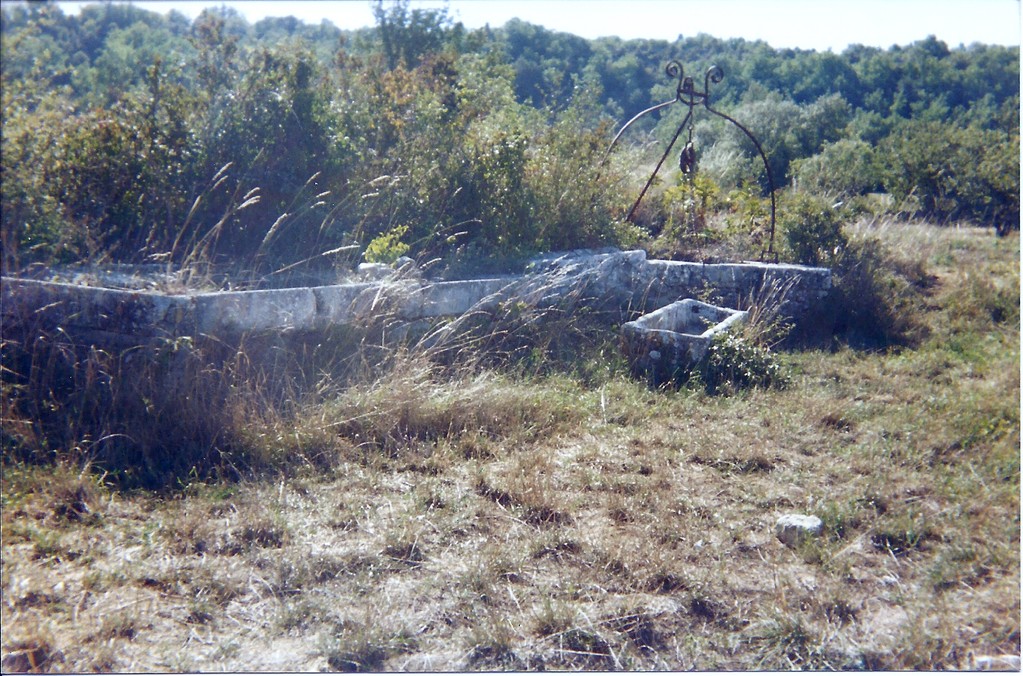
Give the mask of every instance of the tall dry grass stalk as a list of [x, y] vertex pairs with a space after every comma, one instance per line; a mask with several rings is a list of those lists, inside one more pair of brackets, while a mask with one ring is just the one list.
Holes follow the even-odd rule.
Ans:
[[783, 279], [768, 276], [743, 304], [748, 314], [746, 321], [742, 326], [741, 333], [742, 337], [756, 345], [770, 349], [782, 345], [793, 329], [792, 321], [786, 319], [782, 311], [789, 295], [797, 280], [795, 278]]

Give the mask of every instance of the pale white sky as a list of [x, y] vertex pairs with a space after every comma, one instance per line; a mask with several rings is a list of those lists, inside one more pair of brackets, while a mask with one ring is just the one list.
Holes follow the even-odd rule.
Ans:
[[[495, 28], [514, 18], [588, 38], [615, 35], [625, 38], [647, 38], [673, 40], [680, 35], [690, 37], [702, 32], [720, 38], [742, 37], [751, 40], [762, 39], [773, 47], [841, 51], [851, 43], [885, 48], [908, 44], [933, 34], [952, 48], [977, 42], [989, 44], [1020, 45], [1021, 33], [1021, 0], [497, 0], [411, 0], [410, 7], [448, 7], [453, 18], [474, 29], [488, 23]], [[205, 0], [133, 0], [136, 5], [163, 13], [175, 9], [194, 19], [204, 7], [225, 5], [235, 8], [252, 23], [268, 16], [295, 16], [311, 24], [327, 19], [343, 30], [375, 25], [370, 0], [228, 0], [224, 2]], [[83, 2], [60, 2], [66, 12], [76, 12]]]

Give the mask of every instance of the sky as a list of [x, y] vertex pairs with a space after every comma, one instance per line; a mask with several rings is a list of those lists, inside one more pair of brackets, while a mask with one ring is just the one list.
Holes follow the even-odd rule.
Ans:
[[[672, 40], [704, 33], [720, 38], [740, 37], [750, 40], [763, 40], [775, 48], [793, 48], [840, 52], [852, 43], [888, 49], [891, 45], [906, 45], [933, 35], [953, 48], [978, 42], [988, 44], [1021, 45], [1021, 0], [493, 0], [410, 0], [410, 8], [447, 8], [452, 18], [470, 28], [500, 26], [514, 18], [588, 38], [616, 35], [624, 39], [641, 38]], [[251, 24], [268, 16], [292, 16], [316, 25], [325, 18], [343, 30], [375, 25], [370, 0], [230, 0], [218, 3], [207, 0], [134, 0], [133, 4], [163, 13], [174, 9], [193, 19], [204, 7], [226, 5], [237, 9]], [[66, 13], [77, 12], [83, 2], [60, 2]]]

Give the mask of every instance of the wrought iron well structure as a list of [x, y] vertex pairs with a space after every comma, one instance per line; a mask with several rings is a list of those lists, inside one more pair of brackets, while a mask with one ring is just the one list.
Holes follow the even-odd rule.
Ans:
[[768, 249], [763, 255], [777, 259], [778, 255], [773, 248], [776, 218], [775, 184], [769, 163], [760, 143], [750, 131], [735, 119], [711, 106], [710, 85], [721, 82], [725, 74], [718, 65], [712, 65], [705, 73], [703, 91], [697, 90], [693, 78], [685, 75], [682, 64], [676, 60], [672, 60], [664, 67], [668, 77], [678, 80], [675, 98], [651, 107], [637, 114], [619, 130], [608, 149], [605, 160], [628, 128], [644, 116], [677, 103], [687, 106], [688, 112], [630, 210], [626, 219], [631, 221], [636, 210], [684, 130], [689, 127], [689, 141], [680, 153], [679, 166], [684, 175], [693, 175], [696, 171], [696, 155], [692, 140], [692, 123], [696, 107], [702, 105], [707, 111], [732, 123], [750, 139], [763, 161], [769, 185], [771, 206], [770, 217], [770, 233]]

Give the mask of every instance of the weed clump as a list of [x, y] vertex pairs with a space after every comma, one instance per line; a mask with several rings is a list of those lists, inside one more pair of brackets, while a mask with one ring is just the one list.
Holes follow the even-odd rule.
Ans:
[[580, 413], [576, 403], [555, 390], [553, 385], [531, 384], [490, 372], [451, 378], [425, 360], [411, 359], [399, 361], [386, 373], [371, 382], [354, 385], [325, 406], [328, 427], [341, 437], [366, 450], [376, 450], [395, 457], [421, 444], [435, 445], [447, 441], [459, 447], [468, 456], [478, 455], [494, 441], [514, 436], [526, 439], [549, 433], [579, 418]]
[[[216, 463], [217, 449], [225, 449], [233, 386], [240, 385], [223, 370], [213, 371], [209, 352], [179, 343], [142, 346], [116, 353], [85, 346], [57, 333], [42, 332], [19, 341], [5, 328], [4, 361], [5, 419], [20, 421], [15, 434], [4, 435], [4, 462], [50, 463], [67, 462], [107, 472], [109, 480], [123, 485], [156, 488], [192, 474], [209, 472]], [[86, 495], [68, 495], [63, 515], [72, 520], [88, 513]]]
[[327, 662], [331, 670], [339, 672], [371, 672], [380, 670], [387, 656], [387, 651], [383, 647], [366, 642], [329, 651], [327, 655]]
[[65, 467], [54, 473], [50, 491], [50, 498], [54, 515], [59, 521], [76, 522], [87, 522], [98, 517], [97, 506], [99, 494], [87, 468], [75, 476], [71, 473], [70, 469]]
[[475, 670], [509, 670], [514, 671], [523, 670], [523, 662], [515, 652], [508, 647], [499, 643], [483, 643], [473, 647], [469, 653], [467, 660], [468, 668]]
[[704, 359], [697, 370], [698, 381], [710, 395], [733, 393], [744, 389], [761, 388], [785, 388], [790, 380], [776, 356], [766, 348], [745, 340], [742, 336], [729, 333], [715, 337]]

